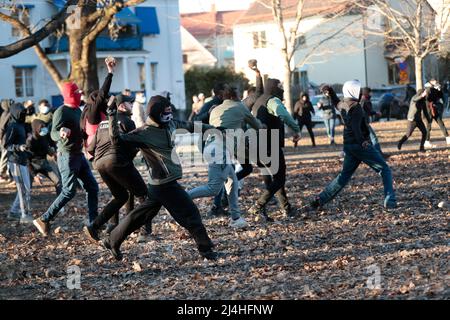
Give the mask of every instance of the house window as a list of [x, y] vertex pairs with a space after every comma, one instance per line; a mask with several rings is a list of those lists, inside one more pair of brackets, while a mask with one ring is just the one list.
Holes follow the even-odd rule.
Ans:
[[188, 62], [188, 55], [187, 54], [183, 54], [183, 64], [187, 64]]
[[145, 72], [145, 64], [141, 63], [138, 64], [139, 72], [139, 78], [140, 88], [141, 90], [145, 90], [146, 73]]
[[266, 48], [267, 41], [266, 40], [266, 32], [264, 31], [257, 31], [252, 33], [253, 39], [253, 47], [256, 48]]
[[295, 47], [297, 48], [301, 48], [306, 46], [306, 37], [304, 35], [300, 35], [296, 38]]
[[155, 91], [157, 87], [156, 83], [157, 81], [157, 71], [158, 63], [156, 62], [152, 62], [150, 66], [151, 68], [151, 80], [152, 84], [151, 84], [153, 92], [154, 91]]
[[[12, 17], [22, 22], [25, 26], [29, 26], [30, 24], [30, 14], [29, 9], [25, 8], [15, 8], [13, 12], [12, 10], [11, 17]], [[19, 29], [13, 26], [12, 27], [12, 36], [15, 37], [20, 37], [21, 33]]]
[[15, 83], [16, 97], [29, 97], [34, 96], [33, 79], [33, 67], [21, 67], [19, 68], [14, 68], [15, 74]]

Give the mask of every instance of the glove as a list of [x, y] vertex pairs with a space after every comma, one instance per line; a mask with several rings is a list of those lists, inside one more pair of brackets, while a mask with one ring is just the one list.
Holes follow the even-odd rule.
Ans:
[[24, 144], [19, 146], [19, 150], [22, 152], [25, 152], [27, 150], [27, 146]]
[[116, 98], [114, 95], [111, 95], [107, 103], [107, 113], [108, 115], [112, 115], [117, 111]]

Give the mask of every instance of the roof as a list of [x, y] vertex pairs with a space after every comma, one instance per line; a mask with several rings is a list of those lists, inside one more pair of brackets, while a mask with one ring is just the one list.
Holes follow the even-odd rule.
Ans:
[[243, 10], [241, 11], [227, 11], [207, 12], [184, 14], [181, 15], [181, 25], [187, 30], [195, 37], [209, 36], [216, 33], [221, 34], [231, 34], [233, 31], [233, 27], [236, 23], [247, 11]]
[[[303, 18], [314, 16], [338, 12], [345, 8], [352, 1], [346, 0], [305, 0], [303, 11]], [[251, 6], [236, 24], [244, 24], [269, 21], [273, 21], [273, 17], [270, 0], [254, 1]], [[284, 19], [291, 19], [295, 18], [297, 9], [298, 0], [281, 0]]]

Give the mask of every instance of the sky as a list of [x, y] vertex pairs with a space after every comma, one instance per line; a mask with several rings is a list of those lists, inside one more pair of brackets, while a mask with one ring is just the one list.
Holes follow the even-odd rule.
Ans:
[[249, 3], [250, 5], [251, 0], [179, 0], [180, 8], [181, 13], [197, 12], [210, 11], [211, 6], [215, 1], [216, 7], [218, 11], [229, 10], [241, 10], [248, 9]]

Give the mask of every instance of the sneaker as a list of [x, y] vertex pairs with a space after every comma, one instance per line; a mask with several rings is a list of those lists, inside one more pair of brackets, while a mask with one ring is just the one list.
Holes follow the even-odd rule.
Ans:
[[424, 147], [420, 147], [419, 152], [421, 153], [425, 153], [426, 151]]
[[9, 212], [7, 218], [11, 220], [20, 220], [21, 218], [21, 214], [19, 213]]
[[105, 231], [105, 232], [108, 236], [112, 231], [117, 225], [118, 224], [108, 224], [108, 225]]
[[395, 199], [396, 198], [389, 195], [386, 197], [384, 201], [384, 207], [387, 209], [393, 209], [397, 208], [397, 203]]
[[218, 207], [214, 205], [213, 205], [208, 213], [208, 216], [213, 217], [215, 217], [227, 215], [227, 213], [222, 207]]
[[23, 224], [28, 224], [33, 222], [33, 218], [31, 214], [29, 214], [22, 216], [20, 219], [20, 223]]
[[110, 251], [113, 256], [117, 261], [121, 261], [123, 258], [123, 256], [120, 250], [121, 249], [116, 248], [112, 248], [108, 238], [105, 238], [102, 243], [105, 248]]
[[430, 143], [432, 142], [428, 141], [425, 141], [424, 147], [427, 148], [436, 148], [436, 146]]
[[400, 141], [399, 143], [398, 141], [397, 148], [399, 151], [403, 148], [402, 147], [403, 143]]
[[98, 242], [100, 239], [98, 235], [98, 233], [96, 229], [91, 225], [87, 226], [84, 226], [83, 229], [84, 232], [89, 239], [94, 242]]
[[231, 219], [231, 220], [229, 224], [230, 227], [238, 229], [243, 228], [249, 227], [248, 226], [248, 224], [244, 218], [241, 217], [235, 220]]
[[50, 223], [48, 222], [44, 222], [40, 218], [33, 220], [33, 224], [44, 237], [47, 237], [49, 234], [50, 227]]
[[204, 258], [208, 260], [214, 261], [218, 259], [219, 255], [218, 253], [210, 249], [211, 250], [205, 251], [200, 251], [200, 255]]
[[447, 145], [450, 145], [450, 136], [448, 137], [446, 137], [446, 141]]

